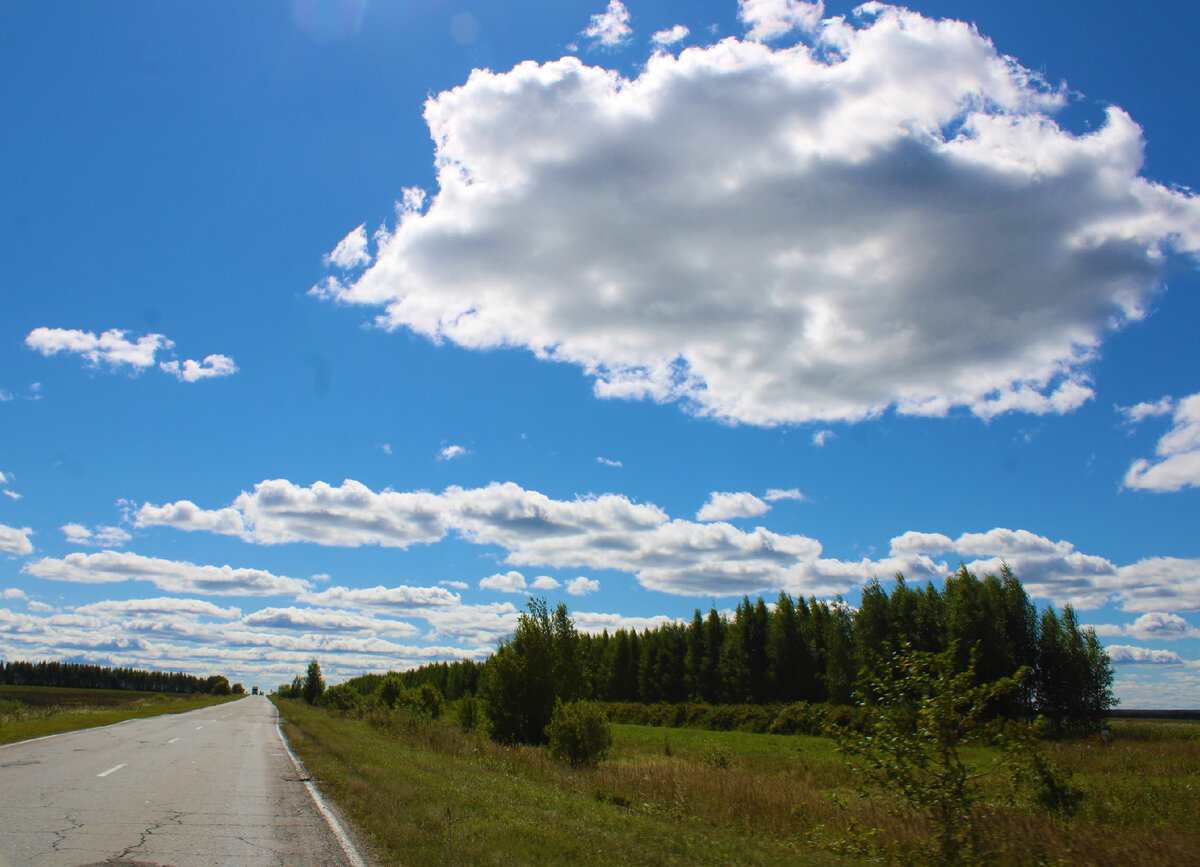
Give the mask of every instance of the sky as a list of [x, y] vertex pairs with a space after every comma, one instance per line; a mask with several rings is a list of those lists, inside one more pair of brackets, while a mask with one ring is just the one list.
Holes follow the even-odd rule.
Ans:
[[1124, 707], [1200, 707], [1200, 273], [1197, 5], [1166, 2], [1135, 16], [1123, 4], [1031, 2], [806, 3], [795, 0], [490, 2], [299, 0], [292, 2], [127, 3], [5, 4], [0, 9], [0, 259], [0, 659], [53, 659], [225, 675], [248, 686], [286, 683], [316, 657], [329, 680], [490, 653], [532, 595], [567, 604], [580, 629], [643, 628], [780, 591], [855, 604], [864, 581], [939, 582], [963, 563], [981, 577], [1009, 563], [1039, 606], [1072, 604], [1109, 650]]

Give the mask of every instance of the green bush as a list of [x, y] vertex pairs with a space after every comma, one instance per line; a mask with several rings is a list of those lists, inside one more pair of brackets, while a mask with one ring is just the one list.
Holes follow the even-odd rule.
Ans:
[[595, 766], [608, 752], [613, 744], [611, 730], [603, 710], [595, 704], [586, 701], [556, 704], [546, 731], [550, 752], [555, 758], [568, 762], [572, 767]]
[[324, 691], [317, 701], [318, 704], [332, 710], [351, 712], [357, 712], [365, 706], [365, 700], [357, 691], [347, 684], [343, 683], [330, 688]]
[[378, 689], [378, 695], [381, 702], [390, 709], [395, 707], [405, 689], [399, 676], [393, 674], [389, 674], [383, 678]]
[[700, 761], [711, 768], [718, 770], [727, 770], [730, 764], [730, 750], [724, 743], [714, 742], [705, 745], [701, 750], [699, 755]]
[[482, 720], [482, 715], [480, 703], [472, 693], [465, 693], [459, 701], [457, 707], [457, 717], [460, 725], [467, 730], [472, 730], [478, 727]]
[[439, 689], [431, 684], [425, 682], [416, 692], [416, 704], [421, 711], [436, 719], [442, 714], [445, 699]]

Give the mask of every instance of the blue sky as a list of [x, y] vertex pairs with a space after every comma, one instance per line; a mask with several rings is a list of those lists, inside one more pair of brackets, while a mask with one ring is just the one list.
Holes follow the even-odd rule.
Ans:
[[105, 4], [8, 4], [0, 11], [3, 316], [0, 339], [0, 655], [214, 672], [267, 686], [289, 679], [316, 655], [331, 678], [489, 652], [531, 593], [567, 602], [582, 628], [642, 627], [758, 593], [856, 597], [866, 579], [937, 580], [963, 563], [982, 574], [1008, 561], [1040, 605], [1073, 603], [1117, 660], [1116, 692], [1127, 707], [1200, 704], [1200, 377], [1193, 335], [1200, 313], [1195, 30], [1200, 10], [1179, 2], [1137, 19], [1101, 3], [916, 3], [907, 8], [793, 2], [297, 3], [130, 4], [116, 17]]

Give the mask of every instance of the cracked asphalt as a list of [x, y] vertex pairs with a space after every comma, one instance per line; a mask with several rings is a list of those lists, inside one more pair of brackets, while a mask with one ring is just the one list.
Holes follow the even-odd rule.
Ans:
[[0, 867], [55, 865], [95, 865], [285, 867], [351, 864], [315, 805], [277, 733], [275, 708], [261, 695], [182, 714], [155, 717], [0, 747]]

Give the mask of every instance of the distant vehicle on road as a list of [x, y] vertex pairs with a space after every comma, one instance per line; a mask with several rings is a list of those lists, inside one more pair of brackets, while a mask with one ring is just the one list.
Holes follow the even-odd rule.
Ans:
[[259, 687], [257, 686], [253, 686], [252, 689], [252, 695], [258, 695], [259, 693]]

